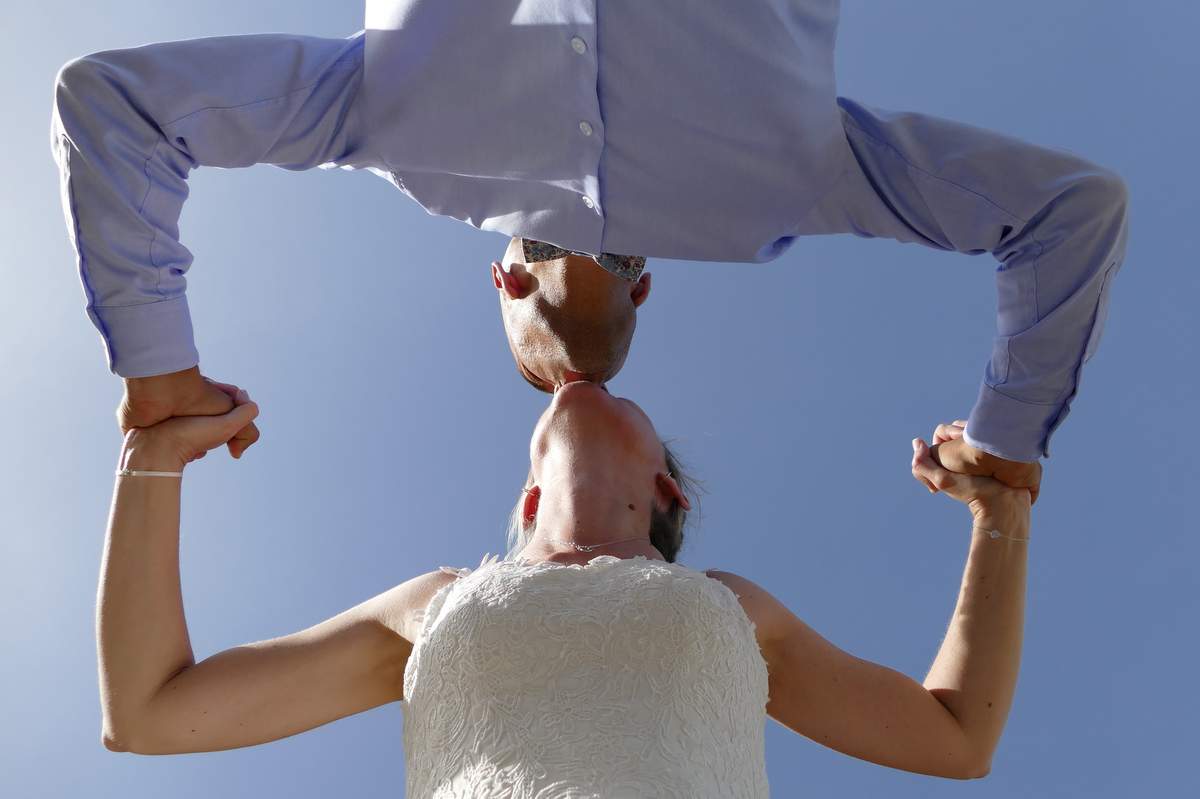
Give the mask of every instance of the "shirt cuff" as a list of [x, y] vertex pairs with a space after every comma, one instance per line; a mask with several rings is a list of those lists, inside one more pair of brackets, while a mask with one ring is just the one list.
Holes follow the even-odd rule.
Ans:
[[194, 344], [192, 324], [186, 294], [172, 299], [137, 305], [118, 307], [94, 307], [90, 309], [102, 334], [107, 352], [110, 371], [124, 378], [144, 377], [171, 373], [191, 368], [198, 364], [199, 356]]
[[1060, 406], [1027, 403], [1002, 394], [983, 381], [981, 385], [977, 401], [971, 412], [963, 437], [967, 444], [1006, 460], [1021, 462], [1037, 462], [1040, 457], [1049, 457], [1048, 440], [1050, 426], [1060, 413]]

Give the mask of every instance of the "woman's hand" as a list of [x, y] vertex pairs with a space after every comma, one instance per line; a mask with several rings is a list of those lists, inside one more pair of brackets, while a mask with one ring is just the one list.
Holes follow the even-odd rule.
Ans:
[[1013, 529], [1022, 521], [1027, 523], [1031, 505], [1031, 491], [1026, 488], [1012, 488], [994, 478], [952, 472], [939, 465], [932, 455], [942, 443], [960, 439], [966, 423], [960, 420], [953, 423], [938, 425], [933, 434], [934, 446], [932, 450], [921, 438], [913, 439], [912, 474], [933, 493], [941, 492], [967, 505], [975, 519], [976, 525], [988, 529]]
[[[200, 374], [199, 366], [178, 372], [142, 378], [125, 378], [125, 394], [115, 414], [122, 434], [128, 434], [132, 428], [146, 428], [172, 417], [196, 415], [207, 416], [226, 413], [232, 409], [230, 387], [236, 393], [236, 386], [219, 383]], [[261, 437], [257, 428], [252, 422], [228, 441], [230, 456], [237, 458]]]
[[228, 413], [213, 415], [175, 416], [147, 427], [131, 429], [126, 435], [126, 449], [133, 447], [135, 441], [143, 450], [152, 450], [158, 455], [178, 464], [185, 464], [203, 457], [209, 450], [223, 446], [258, 416], [258, 406], [250, 398], [247, 392], [231, 384], [208, 381], [230, 397], [235, 405]]

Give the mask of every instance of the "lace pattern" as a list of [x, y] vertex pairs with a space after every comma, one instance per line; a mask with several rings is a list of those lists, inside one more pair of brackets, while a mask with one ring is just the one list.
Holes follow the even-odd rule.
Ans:
[[586, 565], [485, 560], [476, 570], [442, 568], [460, 577], [440, 589], [429, 603], [404, 675], [404, 743], [408, 797], [504, 797], [508, 799], [582, 799], [586, 797], [768, 797], [763, 745], [768, 674], [750, 622], [733, 592], [720, 582], [688, 567], [639, 557], [624, 559], [606, 555], [592, 558]]

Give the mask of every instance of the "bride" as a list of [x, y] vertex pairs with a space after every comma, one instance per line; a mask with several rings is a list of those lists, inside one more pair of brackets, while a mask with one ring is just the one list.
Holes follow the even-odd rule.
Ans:
[[[236, 400], [227, 415], [177, 417], [129, 432], [123, 443], [99, 586], [98, 639], [104, 744], [114, 751], [160, 754], [223, 750], [274, 741], [389, 702], [402, 702], [408, 797], [768, 796], [763, 741], [766, 716], [827, 747], [896, 769], [960, 779], [986, 776], [1011, 704], [1020, 660], [1030, 495], [989, 478], [955, 475], [939, 467], [925, 442], [915, 439], [911, 473], [924, 484], [968, 505], [974, 523], [957, 607], [936, 659], [923, 683], [835, 648], [755, 582], [728, 571], [696, 571], [675, 561], [690, 500], [673, 461], [641, 408], [593, 383], [577, 382], [559, 388], [535, 427], [530, 444], [531, 471], [514, 513], [513, 546], [505, 560], [487, 559], [478, 567], [430, 570], [306, 630], [229, 649], [195, 662], [182, 605], [177, 561], [180, 485], [184, 465], [223, 443], [257, 415], [257, 406], [237, 387], [216, 383]], [[933, 445], [962, 435], [961, 422], [937, 427]]]

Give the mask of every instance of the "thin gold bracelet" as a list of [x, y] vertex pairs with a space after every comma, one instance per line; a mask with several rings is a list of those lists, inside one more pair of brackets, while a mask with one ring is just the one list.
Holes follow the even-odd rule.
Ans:
[[999, 530], [993, 529], [988, 529], [976, 526], [972, 528], [973, 532], [977, 530], [986, 533], [991, 539], [1003, 538], [1014, 541], [1021, 542], [1028, 542], [1028, 537], [1022, 538], [1004, 535]]

